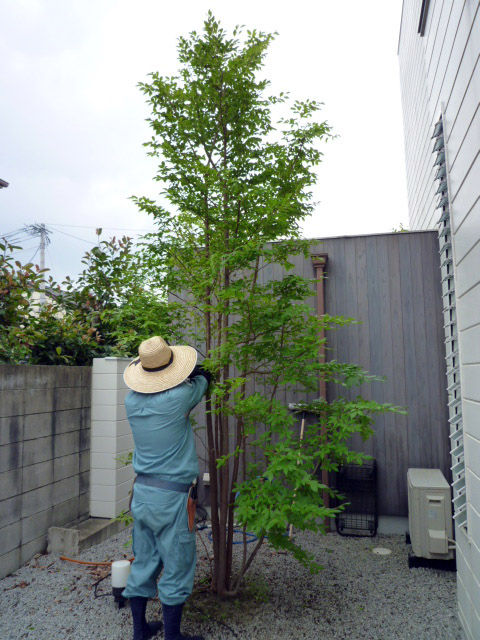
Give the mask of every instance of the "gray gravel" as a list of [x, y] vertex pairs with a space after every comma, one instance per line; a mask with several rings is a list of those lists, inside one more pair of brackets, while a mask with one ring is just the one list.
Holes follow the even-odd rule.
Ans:
[[[380, 536], [373, 538], [348, 538], [332, 533], [322, 537], [311, 533], [297, 534], [297, 540], [314, 553], [325, 569], [317, 575], [312, 575], [289, 556], [275, 552], [265, 544], [248, 575], [245, 597], [234, 603], [214, 606], [201, 591], [208, 565], [205, 548], [198, 540], [197, 589], [186, 608], [183, 631], [203, 634], [206, 640], [238, 638], [242, 640], [340, 639], [345, 640], [427, 640], [460, 640], [461, 634], [456, 612], [456, 573], [427, 569], [409, 569], [407, 565], [407, 549], [402, 536]], [[92, 585], [103, 573], [79, 565], [61, 561], [56, 554], [46, 554], [38, 557], [0, 582], [0, 638], [5, 639], [57, 640], [61, 638], [114, 640], [131, 639], [131, 618], [129, 608], [117, 609], [111, 597], [95, 598]], [[128, 547], [130, 534], [128, 530], [80, 554], [77, 559], [101, 561], [129, 557], [132, 551]], [[157, 617], [160, 602], [153, 601], [148, 604], [147, 618]], [[376, 546], [391, 549], [391, 555], [379, 556], [371, 552]], [[98, 586], [98, 593], [109, 589], [109, 579]], [[203, 534], [207, 547], [211, 545]]]

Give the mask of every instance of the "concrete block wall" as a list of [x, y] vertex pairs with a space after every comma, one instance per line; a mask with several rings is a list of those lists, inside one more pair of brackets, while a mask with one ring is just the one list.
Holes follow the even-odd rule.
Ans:
[[0, 578], [16, 570], [37, 553], [45, 551], [47, 546], [47, 534], [49, 526], [64, 526], [86, 519], [89, 514], [91, 367], [0, 365]]
[[91, 489], [90, 500], [90, 513], [92, 517], [114, 518], [124, 510], [128, 510], [129, 494], [134, 476], [132, 464], [126, 465], [122, 460], [134, 449], [133, 438], [126, 416], [124, 402], [128, 389], [123, 381], [123, 372], [130, 358], [98, 358], [93, 361], [92, 388], [92, 428], [90, 482]]

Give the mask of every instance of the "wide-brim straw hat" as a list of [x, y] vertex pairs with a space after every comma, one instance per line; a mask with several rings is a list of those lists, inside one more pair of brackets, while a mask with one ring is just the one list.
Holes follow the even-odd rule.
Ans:
[[172, 388], [184, 381], [193, 370], [197, 361], [197, 351], [191, 346], [169, 346], [160, 336], [155, 336], [141, 343], [139, 347], [139, 356], [128, 365], [123, 376], [126, 385], [135, 391], [141, 393], [155, 393]]

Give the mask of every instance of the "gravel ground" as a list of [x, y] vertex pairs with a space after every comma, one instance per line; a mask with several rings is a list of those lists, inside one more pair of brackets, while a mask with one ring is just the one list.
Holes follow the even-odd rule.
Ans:
[[[456, 573], [422, 568], [410, 570], [407, 565], [408, 549], [402, 536], [378, 536], [374, 538], [346, 538], [333, 533], [324, 536], [302, 532], [296, 539], [316, 556], [325, 569], [313, 576], [289, 556], [277, 553], [265, 544], [249, 572], [244, 596], [237, 601], [218, 605], [202, 590], [208, 567], [205, 547], [198, 539], [197, 587], [185, 610], [183, 632], [203, 633], [205, 640], [237, 638], [243, 640], [319, 640], [407, 640], [460, 640], [461, 634], [456, 612]], [[76, 639], [122, 640], [131, 638], [131, 617], [129, 608], [117, 609], [111, 597], [95, 598], [93, 584], [105, 572], [60, 560], [56, 554], [46, 554], [38, 557], [0, 582], [0, 637], [4, 640], [25, 638], [37, 640]], [[80, 554], [77, 559], [101, 561], [130, 557], [128, 530]], [[158, 600], [149, 602], [146, 619], [157, 617], [160, 604]], [[371, 553], [376, 546], [390, 549], [392, 554], [383, 556]], [[98, 594], [109, 590], [109, 578], [98, 585]], [[203, 531], [203, 541], [211, 547]]]

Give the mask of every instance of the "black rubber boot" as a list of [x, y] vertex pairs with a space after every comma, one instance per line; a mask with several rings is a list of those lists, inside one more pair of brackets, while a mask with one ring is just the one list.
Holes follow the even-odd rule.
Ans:
[[147, 640], [155, 635], [162, 630], [163, 625], [160, 621], [148, 623], [146, 621], [145, 615], [148, 599], [141, 597], [130, 598], [130, 605], [132, 613], [134, 630], [133, 640]]
[[164, 623], [164, 640], [205, 640], [202, 636], [197, 635], [193, 636], [187, 635], [183, 635], [180, 631], [180, 627], [184, 603], [176, 605], [170, 605], [162, 604]]

